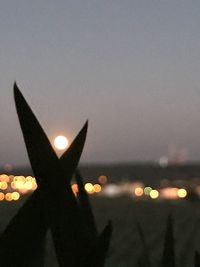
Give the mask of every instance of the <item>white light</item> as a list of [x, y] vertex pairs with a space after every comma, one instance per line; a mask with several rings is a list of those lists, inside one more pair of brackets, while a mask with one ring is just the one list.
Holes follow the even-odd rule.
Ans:
[[67, 138], [64, 136], [57, 136], [54, 140], [54, 144], [57, 149], [59, 150], [63, 150], [67, 148], [69, 143]]
[[168, 159], [168, 157], [164, 156], [162, 156], [159, 160], [159, 165], [162, 167], [167, 167], [169, 162]]
[[104, 186], [103, 191], [102, 195], [103, 194], [109, 197], [113, 197], [121, 195], [122, 191], [121, 193], [120, 187], [114, 184], [112, 184]]

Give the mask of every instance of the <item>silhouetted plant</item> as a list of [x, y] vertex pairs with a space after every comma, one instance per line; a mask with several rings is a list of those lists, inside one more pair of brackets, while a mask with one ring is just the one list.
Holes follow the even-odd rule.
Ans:
[[162, 267], [175, 267], [175, 243], [173, 229], [173, 221], [171, 213], [168, 217], [167, 222], [167, 227], [164, 242], [164, 248], [162, 260]]
[[141, 240], [142, 246], [142, 252], [143, 252], [139, 259], [138, 264], [141, 267], [151, 267], [149, 255], [148, 250], [148, 246], [147, 248], [146, 242], [143, 231], [142, 230], [141, 226], [138, 221], [137, 224], [136, 222], [138, 232]]
[[77, 195], [82, 216], [83, 220], [84, 220], [87, 227], [86, 233], [88, 233], [88, 237], [91, 238], [91, 245], [92, 249], [89, 253], [88, 258], [87, 256], [83, 266], [92, 267], [93, 267], [95, 263], [95, 267], [100, 267], [104, 266], [105, 260], [109, 247], [112, 231], [112, 224], [110, 220], [107, 225], [99, 236], [99, 238], [97, 238], [98, 234], [97, 228], [93, 212], [90, 203], [88, 195], [84, 187], [83, 179], [79, 170], [77, 170], [76, 173], [76, 179], [78, 186], [78, 191]]
[[[44, 258], [45, 238], [48, 227], [50, 227], [52, 234], [57, 256], [60, 266], [70, 266], [74, 267], [83, 266], [93, 266], [94, 262], [87, 259], [91, 252], [101, 254], [101, 262], [103, 267], [112, 230], [111, 224], [108, 225], [100, 236], [95, 238], [92, 243], [85, 219], [81, 211], [81, 206], [90, 211], [89, 201], [86, 203], [80, 199], [79, 205], [71, 188], [71, 178], [77, 166], [84, 146], [87, 130], [88, 123], [86, 123], [69, 148], [62, 156], [59, 161], [47, 137], [32, 111], [19, 90], [14, 83], [14, 92], [17, 111], [27, 150], [31, 165], [38, 184], [38, 188], [29, 198], [11, 221], [4, 232], [1, 236], [0, 245], [0, 255], [2, 260], [1, 267], [22, 266], [44, 266]], [[9, 244], [12, 236], [13, 243]], [[94, 226], [91, 232], [94, 232]]]
[[79, 202], [80, 210], [82, 214], [82, 217], [85, 221], [85, 223], [88, 229], [88, 233], [91, 237], [90, 236], [91, 240], [93, 240], [98, 237], [96, 236], [98, 235], [97, 228], [93, 212], [92, 211], [88, 195], [84, 187], [84, 184], [83, 179], [79, 170], [77, 170], [75, 175], [78, 187], [77, 197], [78, 197]]
[[[60, 267], [103, 267], [109, 247], [112, 231], [112, 225], [110, 220], [103, 230], [99, 235], [89, 199], [84, 187], [83, 179], [80, 172], [77, 168], [80, 157], [85, 143], [87, 133], [88, 123], [87, 121], [66, 152], [58, 160], [58, 158], [39, 122], [16, 85], [14, 83], [14, 93], [17, 112], [30, 162], [38, 185], [38, 187], [19, 210], [0, 237], [0, 267], [31, 267], [35, 266], [40, 267], [44, 267], [44, 259], [47, 229], [51, 230], [56, 253]], [[173, 230], [173, 219], [171, 213], [167, 219], [167, 225], [164, 240], [164, 245], [161, 263], [161, 267], [175, 267], [175, 242]], [[138, 267], [151, 267], [150, 254], [141, 225], [137, 222], [137, 228], [142, 244], [142, 255], [138, 261]], [[71, 179], [76, 169], [75, 177], [78, 185], [78, 192], [76, 197], [71, 188]], [[200, 267], [200, 255], [196, 250], [194, 258], [194, 267]]]

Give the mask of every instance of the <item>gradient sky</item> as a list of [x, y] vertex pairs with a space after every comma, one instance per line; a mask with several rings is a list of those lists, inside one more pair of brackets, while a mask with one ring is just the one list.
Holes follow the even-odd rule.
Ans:
[[145, 161], [157, 161], [161, 155], [165, 155], [171, 146], [175, 146], [179, 149], [187, 152], [189, 160], [200, 160], [200, 14], [200, 0], [118, 0], [112, 1], [64, 0], [53, 1], [1, 0], [0, 5], [0, 160], [0, 165], [7, 163], [18, 165], [24, 164], [28, 162], [27, 156], [14, 105], [12, 87], [15, 80], [43, 126], [51, 140], [56, 134], [65, 133], [71, 141], [87, 119], [89, 119], [89, 131], [86, 145], [82, 161], [92, 162]]

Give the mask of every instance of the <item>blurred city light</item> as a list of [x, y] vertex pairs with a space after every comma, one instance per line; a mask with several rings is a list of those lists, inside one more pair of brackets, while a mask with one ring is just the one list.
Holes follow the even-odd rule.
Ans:
[[181, 188], [182, 189], [179, 189], [177, 193], [179, 198], [185, 198], [187, 195], [187, 191], [185, 189]]
[[138, 187], [136, 188], [135, 189], [135, 194], [137, 197], [141, 197], [142, 196], [144, 192], [143, 188], [139, 187]]
[[107, 176], [103, 175], [99, 176], [98, 180], [100, 184], [106, 184], [108, 180]]
[[151, 190], [150, 195], [151, 198], [153, 199], [157, 199], [159, 196], [159, 192], [156, 190]]
[[[169, 183], [166, 184], [167, 186], [159, 188], [152, 188], [151, 186], [145, 185], [141, 182], [137, 181], [133, 182], [129, 181], [126, 181], [118, 183], [108, 183], [108, 179], [106, 175], [102, 175], [97, 178], [98, 183], [94, 183], [88, 182], [84, 184], [85, 191], [91, 195], [99, 195], [111, 197], [115, 197], [123, 195], [128, 195], [134, 197], [132, 198], [144, 199], [148, 200], [149, 198], [154, 200], [159, 199], [173, 200], [184, 199], [187, 197], [187, 189], [178, 187], [169, 186]], [[16, 201], [20, 199], [23, 195], [28, 194], [32, 192], [37, 189], [36, 179], [32, 176], [14, 175], [0, 174], [0, 201]], [[71, 186], [73, 192], [76, 196], [78, 192], [78, 187], [77, 183], [73, 183]], [[200, 196], [200, 185], [196, 185], [193, 190], [195, 192]]]

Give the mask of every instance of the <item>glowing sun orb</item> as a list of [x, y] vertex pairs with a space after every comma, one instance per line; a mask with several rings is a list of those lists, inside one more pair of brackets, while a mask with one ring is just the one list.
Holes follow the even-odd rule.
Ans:
[[67, 148], [69, 143], [68, 139], [64, 136], [60, 136], [62, 135], [58, 136], [54, 139], [54, 144], [55, 148], [59, 150], [63, 150]]

